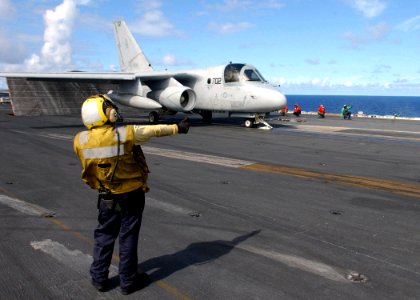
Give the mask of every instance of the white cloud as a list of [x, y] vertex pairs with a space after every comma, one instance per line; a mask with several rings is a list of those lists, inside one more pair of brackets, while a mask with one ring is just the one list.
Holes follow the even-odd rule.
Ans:
[[3, 19], [7, 19], [14, 15], [15, 11], [16, 11], [14, 6], [11, 4], [9, 0], [0, 0], [0, 12], [1, 12], [0, 16], [0, 20]]
[[138, 4], [139, 10], [143, 13], [141, 17], [138, 21], [134, 22], [134, 26], [130, 26], [132, 32], [147, 36], [165, 36], [172, 35], [179, 36], [183, 34], [178, 30], [175, 27], [167, 18], [161, 8], [162, 5], [160, 1], [155, 0], [151, 1], [148, 1], [140, 1]]
[[353, 49], [357, 49], [362, 45], [366, 44], [366, 39], [356, 35], [354, 33], [350, 32], [345, 32], [347, 33], [344, 33], [343, 37], [349, 44], [349, 48]]
[[182, 60], [178, 59], [175, 55], [171, 54], [166, 54], [162, 59], [160, 63], [162, 66], [179, 66], [192, 65], [192, 62], [189, 60]]
[[373, 68], [372, 73], [379, 74], [383, 73], [387, 73], [391, 71], [392, 67], [390, 65], [380, 64], [382, 65], [377, 65], [373, 66]]
[[43, 64], [50, 65], [50, 64], [64, 66], [70, 66], [71, 60], [72, 49], [69, 41], [72, 33], [73, 23], [77, 13], [77, 5], [75, 1], [69, 0], [65, 0], [53, 10], [47, 10], [44, 16], [44, 21], [46, 25], [44, 33], [44, 44], [41, 53], [41, 59]]
[[320, 63], [320, 59], [318, 58], [308, 58], [304, 61], [308, 64], [313, 65], [319, 65]]
[[352, 87], [354, 85], [352, 81], [348, 80], [349, 81], [344, 81], [346, 82], [342, 83], [343, 86], [348, 87]]
[[368, 27], [367, 30], [368, 34], [370, 38], [376, 40], [380, 40], [387, 36], [390, 31], [390, 28], [384, 21], [373, 26]]
[[15, 8], [14, 7], [9, 0], [0, 0], [0, 10], [1, 14], [0, 15], [0, 19], [7, 19], [11, 17], [15, 12]]
[[33, 53], [29, 58], [25, 59], [24, 64], [9, 64], [5, 66], [5, 69], [9, 71], [19, 71], [21, 70], [37, 72], [41, 71], [62, 70], [71, 68], [72, 64], [72, 48], [70, 42], [73, 26], [78, 13], [77, 6], [80, 5], [85, 5], [89, 3], [89, 0], [62, 0], [64, 1], [52, 9], [45, 11], [44, 16], [44, 21], [45, 27], [43, 39], [44, 42], [40, 54]]
[[164, 56], [162, 62], [163, 60], [163, 64], [168, 65], [176, 65], [176, 59], [174, 55], [169, 54]]
[[328, 87], [332, 85], [331, 81], [329, 77], [326, 77], [322, 79], [315, 78], [318, 79], [314, 82], [316, 82], [316, 85], [323, 87]]
[[417, 16], [412, 18], [411, 18], [397, 25], [397, 28], [403, 31], [408, 32], [413, 31], [420, 30], [420, 15]]
[[353, 49], [357, 49], [364, 45], [371, 43], [375, 41], [380, 41], [385, 39], [388, 35], [390, 31], [390, 27], [384, 21], [375, 25], [365, 28], [366, 33], [362, 36], [357, 35], [351, 32], [347, 32], [343, 34], [343, 37], [348, 43], [349, 48]]
[[213, 22], [208, 25], [209, 30], [210, 29], [216, 31], [222, 34], [229, 34], [245, 30], [254, 26], [252, 24], [248, 22], [228, 23], [221, 24]]
[[311, 84], [314, 85], [321, 85], [322, 81], [322, 80], [318, 78], [314, 78], [313, 80], [312, 78]]
[[225, 0], [221, 3], [214, 4], [210, 4], [206, 5], [210, 8], [219, 9], [217, 10], [226, 11], [230, 11], [243, 8], [245, 7], [249, 7], [252, 3], [252, 1], [250, 0], [242, 0], [244, 1], [236, 0]]
[[371, 18], [375, 17], [379, 15], [385, 10], [386, 6], [386, 5], [383, 1], [379, 0], [347, 0], [348, 3], [357, 10], [362, 13], [365, 17], [370, 18]]
[[384, 89], [387, 89], [387, 94], [402, 95], [418, 95], [420, 92], [420, 77], [403, 78], [399, 78], [395, 80], [377, 80], [373, 81], [361, 76], [353, 76], [348, 78], [332, 79], [328, 77], [321, 78], [299, 77], [284, 77], [272, 78], [270, 81], [274, 84], [279, 84], [283, 92], [291, 94], [322, 94], [326, 95], [330, 94], [367, 95], [383, 95]]
[[120, 71], [119, 68], [119, 66], [112, 64], [110, 65], [109, 65], [108, 69], [110, 69], [108, 70], [112, 72], [116, 72]]
[[277, 0], [225, 0], [221, 3], [214, 4], [212, 3], [206, 5], [208, 9], [216, 9], [225, 12], [230, 12], [236, 10], [244, 10], [248, 11], [252, 10], [271, 9], [278, 9], [284, 7], [284, 2]]

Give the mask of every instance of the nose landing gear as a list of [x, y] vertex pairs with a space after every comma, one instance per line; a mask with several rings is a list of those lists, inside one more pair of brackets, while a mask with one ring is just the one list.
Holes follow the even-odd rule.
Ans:
[[256, 113], [254, 118], [249, 118], [245, 119], [244, 126], [247, 128], [253, 128], [257, 126], [259, 124], [263, 124], [266, 125], [259, 128], [269, 130], [273, 128], [272, 126], [267, 123], [264, 119], [257, 114]]

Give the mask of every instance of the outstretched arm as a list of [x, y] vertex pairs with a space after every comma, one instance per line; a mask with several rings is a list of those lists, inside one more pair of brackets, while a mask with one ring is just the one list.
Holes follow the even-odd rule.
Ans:
[[189, 123], [188, 118], [186, 118], [177, 124], [167, 125], [134, 125], [134, 131], [135, 139], [134, 143], [138, 145], [139, 144], [143, 144], [147, 142], [152, 137], [158, 137], [174, 135], [180, 133], [187, 133], [189, 129]]

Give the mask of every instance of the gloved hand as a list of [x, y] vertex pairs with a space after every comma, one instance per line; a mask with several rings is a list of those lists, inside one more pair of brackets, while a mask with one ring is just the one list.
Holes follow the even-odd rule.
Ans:
[[178, 128], [178, 133], [182, 133], [185, 134], [189, 131], [190, 123], [189, 125], [189, 120], [186, 116], [181, 122], [177, 124]]

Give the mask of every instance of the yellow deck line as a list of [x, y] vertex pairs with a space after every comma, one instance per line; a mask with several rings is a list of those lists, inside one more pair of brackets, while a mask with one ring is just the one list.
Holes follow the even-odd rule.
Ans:
[[341, 174], [333, 174], [308, 170], [300, 168], [276, 165], [272, 165], [260, 163], [252, 164], [240, 167], [241, 169], [278, 174], [285, 174], [299, 177], [312, 178], [345, 185], [352, 186], [382, 190], [396, 194], [400, 194], [413, 197], [420, 198], [420, 184], [409, 184], [400, 182], [374, 178]]

